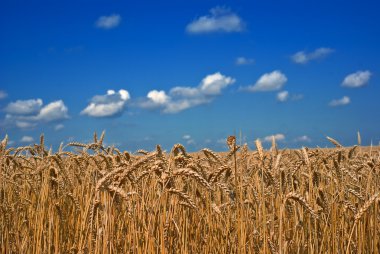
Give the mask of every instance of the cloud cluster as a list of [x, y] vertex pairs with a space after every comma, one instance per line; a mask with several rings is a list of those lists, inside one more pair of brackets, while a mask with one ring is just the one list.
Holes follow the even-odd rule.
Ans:
[[334, 107], [339, 106], [343, 106], [349, 104], [351, 101], [349, 97], [347, 96], [343, 96], [343, 97], [339, 99], [335, 99], [330, 102], [329, 105], [330, 106]]
[[97, 95], [92, 98], [89, 104], [86, 108], [81, 111], [80, 115], [87, 115], [87, 116], [100, 118], [105, 117], [111, 117], [119, 115], [123, 112], [126, 106], [127, 101], [130, 100], [130, 95], [128, 91], [121, 89], [117, 93], [113, 90], [108, 90], [106, 95]]
[[249, 65], [254, 63], [254, 59], [243, 57], [240, 57], [236, 58], [235, 64], [238, 65]]
[[300, 51], [296, 53], [291, 57], [293, 61], [294, 62], [298, 64], [305, 64], [312, 60], [320, 59], [325, 57], [334, 52], [334, 49], [328, 48], [322, 48], [324, 47], [316, 49], [312, 52], [308, 53], [304, 51]]
[[234, 13], [230, 11], [230, 9], [223, 7], [215, 7], [210, 10], [210, 15], [202, 16], [187, 25], [186, 30], [188, 33], [195, 34], [207, 33], [218, 32], [224, 32], [228, 33], [235, 32], [240, 32], [244, 30], [244, 23], [240, 17]]
[[244, 87], [241, 89], [247, 91], [252, 92], [258, 92], [273, 91], [280, 90], [284, 85], [287, 81], [287, 77], [280, 71], [276, 70], [269, 73], [266, 73], [261, 76], [254, 85], [246, 86], [248, 87]]
[[121, 16], [117, 14], [113, 14], [108, 16], [103, 16], [99, 17], [95, 24], [97, 28], [106, 29], [106, 30], [111, 29], [116, 27], [120, 24], [121, 20]]
[[350, 74], [344, 78], [343, 83], [342, 81], [342, 86], [352, 88], [358, 88], [366, 85], [370, 79], [370, 78], [372, 74], [370, 71], [366, 70], [367, 71], [358, 71], [354, 73]]
[[51, 122], [61, 121], [69, 118], [68, 109], [62, 100], [54, 101], [44, 106], [43, 105], [43, 101], [40, 99], [32, 99], [28, 100], [18, 100], [14, 102], [10, 102], [5, 108], [4, 111], [6, 112], [5, 121], [6, 124], [20, 128], [31, 128], [36, 126], [40, 123], [44, 123]]
[[200, 83], [197, 87], [189, 87], [181, 86], [175, 87], [170, 90], [168, 94], [164, 91], [153, 90], [148, 93], [145, 99], [139, 102], [139, 106], [142, 108], [149, 108], [147, 109], [160, 108], [163, 113], [177, 113], [186, 109], [210, 102], [217, 96], [221, 94], [223, 89], [235, 82], [235, 79], [225, 76], [218, 72], [213, 74], [206, 76]]

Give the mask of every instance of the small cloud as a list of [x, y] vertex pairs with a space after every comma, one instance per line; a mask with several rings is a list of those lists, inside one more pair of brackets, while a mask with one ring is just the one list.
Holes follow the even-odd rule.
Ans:
[[147, 98], [151, 100], [153, 103], [162, 105], [167, 103], [170, 99], [171, 98], [167, 95], [166, 95], [165, 91], [161, 91], [153, 90], [147, 94]]
[[273, 137], [274, 137], [276, 141], [284, 141], [285, 139], [285, 135], [283, 134], [279, 134], [281, 133], [273, 135], [272, 135], [264, 137], [263, 140], [265, 142], [272, 142]]
[[249, 65], [254, 63], [254, 59], [247, 58], [243, 57], [239, 57], [237, 58], [236, 59], [235, 64], [238, 65]]
[[187, 134], [182, 137], [182, 138], [186, 140], [190, 140], [191, 138], [191, 136]]
[[207, 139], [203, 142], [206, 144], [209, 144], [213, 141], [211, 139]]
[[3, 99], [5, 99], [8, 95], [5, 91], [1, 90], [0, 91], [0, 100]]
[[41, 99], [32, 99], [28, 100], [18, 100], [15, 102], [11, 102], [6, 106], [5, 111], [6, 113], [14, 115], [30, 115], [35, 114], [39, 112], [43, 104], [43, 103]]
[[195, 140], [191, 139], [187, 139], [189, 140], [186, 140], [186, 144], [189, 145], [195, 145], [196, 144]]
[[34, 138], [30, 136], [23, 136], [20, 140], [20, 142], [25, 143], [32, 143], [34, 140]]
[[367, 71], [358, 71], [347, 76], [345, 78], [342, 83], [342, 86], [352, 88], [358, 88], [366, 85], [370, 79], [370, 78], [372, 74], [370, 71], [366, 70]]
[[303, 95], [301, 94], [291, 94], [287, 91], [280, 91], [282, 92], [278, 92], [276, 96], [277, 101], [282, 102], [291, 101], [295, 101], [303, 99]]
[[121, 16], [117, 14], [113, 14], [108, 16], [103, 16], [99, 17], [95, 24], [97, 28], [106, 29], [106, 30], [111, 29], [116, 27], [120, 24], [121, 20]]
[[15, 123], [16, 127], [20, 128], [21, 129], [27, 129], [36, 127], [37, 125], [36, 123], [24, 121], [16, 121]]
[[244, 23], [240, 17], [234, 13], [230, 11], [230, 9], [223, 7], [215, 7], [210, 10], [210, 15], [202, 16], [187, 25], [186, 30], [188, 33], [197, 34], [219, 32], [231, 33], [232, 32], [240, 32], [244, 30]]
[[15, 144], [15, 141], [11, 140], [9, 140], [8, 143], [9, 146], [11, 146]]
[[306, 135], [304, 135], [302, 136], [296, 137], [294, 140], [294, 142], [301, 142], [299, 143], [303, 142], [310, 143], [312, 141], [311, 138]]
[[54, 126], [54, 130], [57, 131], [61, 130], [65, 127], [64, 126], [63, 124], [58, 124]]
[[218, 72], [205, 76], [197, 87], [186, 87], [180, 86], [172, 88], [167, 95], [165, 91], [152, 90], [148, 93], [145, 99], [142, 99], [137, 105], [142, 108], [149, 109], [160, 108], [163, 113], [177, 113], [186, 109], [211, 102], [216, 97], [221, 94], [223, 89], [235, 82], [235, 79], [225, 76]]
[[124, 111], [127, 102], [130, 98], [129, 92], [125, 90], [121, 89], [117, 93], [113, 90], [108, 90], [106, 95], [97, 95], [92, 98], [90, 103], [85, 109], [81, 111], [81, 115], [87, 115], [91, 117], [101, 118], [104, 117], [111, 117], [119, 115]]
[[308, 53], [304, 51], [300, 51], [296, 53], [291, 57], [293, 61], [294, 62], [298, 64], [305, 64], [310, 61], [323, 58], [334, 52], [334, 49], [328, 48], [322, 48], [324, 47], [316, 49], [312, 52]]
[[336, 99], [332, 100], [329, 104], [329, 106], [335, 107], [336, 106], [343, 106], [349, 104], [351, 102], [349, 97], [347, 96], [345, 96], [340, 99]]
[[276, 94], [278, 95], [276, 97], [278, 101], [282, 102], [286, 102], [289, 98], [289, 92], [287, 91], [282, 91]]
[[273, 91], [280, 90], [284, 85], [287, 81], [287, 77], [280, 71], [279, 70], [275, 70], [275, 71], [268, 73], [263, 74], [257, 81], [254, 85], [251, 85], [247, 87], [244, 87], [241, 89], [247, 91], [252, 92], [256, 92], [263, 91], [261, 92], [269, 91]]

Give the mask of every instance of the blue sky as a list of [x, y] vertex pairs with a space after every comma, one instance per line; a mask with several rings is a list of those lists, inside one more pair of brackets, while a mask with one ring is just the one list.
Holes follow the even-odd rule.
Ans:
[[106, 142], [133, 152], [140, 148], [151, 150], [158, 143], [168, 149], [176, 143], [184, 143], [190, 151], [208, 147], [218, 150], [226, 149], [224, 140], [228, 135], [237, 134], [253, 148], [253, 141], [259, 137], [265, 143], [274, 134], [280, 147], [323, 146], [329, 145], [324, 136], [334, 137], [345, 145], [355, 144], [357, 130], [361, 133], [363, 144], [378, 144], [380, 140], [379, 95], [380, 43], [379, 1], [175, 1], [106, 1], [99, 0], [37, 1], [3, 0], [0, 4], [0, 130], [1, 137], [7, 133], [15, 146], [37, 142], [40, 133], [44, 133], [49, 144], [55, 147], [62, 142], [91, 140], [94, 131], [106, 130]]

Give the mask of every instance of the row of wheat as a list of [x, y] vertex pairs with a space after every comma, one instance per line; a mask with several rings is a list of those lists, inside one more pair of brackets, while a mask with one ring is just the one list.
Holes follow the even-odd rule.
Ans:
[[89, 144], [70, 143], [55, 153], [46, 150], [43, 135], [38, 145], [7, 149], [7, 137], [0, 144], [0, 253], [380, 253], [380, 211], [379, 207], [380, 165], [379, 151], [366, 149], [360, 145], [344, 149], [336, 140], [328, 138], [337, 148], [322, 149], [278, 150], [274, 141], [270, 150], [266, 152], [258, 139], [255, 151], [250, 151], [246, 145], [238, 146], [233, 135], [227, 139], [229, 152], [219, 154], [205, 148], [197, 153], [187, 153], [183, 145], [177, 144], [166, 154], [159, 145], [154, 152], [140, 150], [134, 154], [103, 146], [104, 132], [99, 139], [94, 134], [94, 142]]

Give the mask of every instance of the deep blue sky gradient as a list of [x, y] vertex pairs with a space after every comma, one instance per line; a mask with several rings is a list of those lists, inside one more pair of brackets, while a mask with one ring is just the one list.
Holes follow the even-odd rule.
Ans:
[[[218, 150], [226, 147], [219, 141], [231, 134], [242, 132], [244, 140], [252, 146], [254, 139], [280, 133], [285, 135], [285, 140], [279, 142], [281, 147], [319, 146], [329, 145], [324, 136], [332, 136], [345, 145], [353, 145], [356, 141], [356, 132], [360, 130], [364, 144], [378, 144], [380, 140], [379, 94], [380, 46], [380, 2], [367, 0], [361, 1], [192, 1], [123, 1], [87, 0], [65, 1], [57, 0], [41, 1], [1, 0], [0, 5], [0, 89], [9, 95], [0, 101], [0, 122], [5, 119], [5, 107], [13, 101], [41, 98], [45, 105], [52, 101], [63, 100], [69, 111], [70, 118], [60, 122], [66, 127], [56, 132], [53, 127], [57, 122], [40, 124], [34, 128], [24, 129], [3, 125], [0, 131], [1, 137], [7, 133], [16, 145], [21, 145], [20, 140], [23, 136], [30, 136], [37, 140], [40, 133], [45, 133], [47, 142], [55, 147], [61, 142], [90, 140], [94, 131], [106, 130], [106, 142], [131, 151], [141, 148], [152, 150], [155, 144], [162, 144], [167, 150], [175, 143], [186, 143], [183, 135], [190, 135], [195, 143], [188, 146], [192, 150], [208, 147]], [[128, 106], [121, 116], [106, 118], [92, 118], [79, 113], [86, 107], [93, 96], [105, 94], [108, 89], [126, 89], [133, 99], [145, 97], [148, 92], [155, 89], [168, 91], [175, 86], [197, 86], [204, 77], [215, 72], [234, 78], [236, 82], [227, 88], [210, 103], [193, 107], [175, 114], [165, 114], [157, 110], [149, 110]], [[228, 8], [244, 21], [244, 30], [236, 33], [222, 33], [191, 34], [185, 31], [187, 25], [198, 18], [209, 14], [209, 10], [218, 6]], [[283, 89], [293, 94], [303, 94], [303, 99], [281, 103], [276, 100], [277, 91], [251, 93], [240, 91], [239, 87], [252, 85], [264, 74], [280, 69], [288, 79]], [[324, 58], [301, 64], [292, 63], [291, 56], [300, 50], [309, 52], [322, 47], [333, 48], [334, 52]], [[345, 88], [340, 85], [347, 75], [361, 70], [369, 70], [372, 74], [368, 84], [360, 88]], [[118, 13], [122, 18], [120, 25], [110, 30], [99, 29], [95, 25], [97, 18]], [[329, 101], [349, 95], [352, 103], [339, 107], [329, 107]], [[254, 59], [254, 64], [239, 66], [235, 64], [236, 58], [241, 56]], [[312, 142], [295, 142], [296, 137], [307, 135]]]

